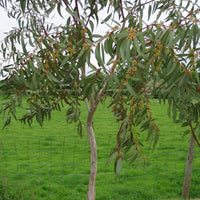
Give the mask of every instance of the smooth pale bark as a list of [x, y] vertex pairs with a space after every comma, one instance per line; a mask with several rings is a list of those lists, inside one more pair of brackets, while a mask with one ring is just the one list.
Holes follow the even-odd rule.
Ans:
[[88, 100], [85, 101], [88, 110], [87, 125], [87, 130], [88, 138], [90, 146], [91, 154], [91, 163], [89, 181], [89, 185], [87, 195], [87, 200], [95, 200], [96, 196], [96, 183], [97, 165], [97, 146], [94, 132], [93, 125], [93, 117], [96, 110], [100, 101], [106, 90], [108, 82], [108, 76], [106, 80], [105, 79], [105, 84], [103, 88], [100, 90], [96, 100], [94, 98], [92, 94], [90, 98], [90, 103], [91, 105], [89, 106]]
[[96, 181], [97, 165], [97, 147], [94, 133], [92, 125], [92, 123], [88, 122], [87, 127], [88, 139], [89, 139], [91, 154], [91, 164], [89, 180], [89, 186], [87, 195], [87, 199], [90, 200], [95, 200], [96, 194]]
[[184, 199], [189, 199], [190, 187], [191, 183], [192, 169], [193, 160], [194, 156], [195, 140], [194, 136], [191, 134], [189, 142], [188, 154], [186, 167], [185, 171], [184, 184], [183, 182], [182, 197]]
[[96, 105], [92, 100], [91, 102], [91, 106], [89, 109], [87, 121], [87, 130], [88, 138], [90, 146], [91, 162], [90, 172], [89, 181], [89, 185], [88, 189], [87, 198], [89, 200], [95, 200], [96, 196], [96, 182], [97, 164], [97, 146], [94, 132], [93, 127], [93, 116], [96, 110]]

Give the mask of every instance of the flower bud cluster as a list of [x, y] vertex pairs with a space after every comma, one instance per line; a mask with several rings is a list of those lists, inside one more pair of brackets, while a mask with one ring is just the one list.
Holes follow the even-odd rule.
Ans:
[[161, 42], [158, 42], [156, 49], [155, 56], [160, 56], [161, 52], [163, 48], [163, 46]]
[[52, 52], [52, 56], [54, 61], [58, 58], [59, 58], [59, 54], [57, 49]]
[[137, 66], [137, 61], [135, 60], [133, 61], [132, 62], [132, 67], [127, 70], [126, 78], [127, 80], [131, 78], [131, 74], [132, 75], [137, 71], [137, 67], [136, 64]]
[[84, 43], [83, 46], [85, 50], [91, 50], [92, 48], [90, 44], [86, 43]]
[[67, 46], [67, 53], [69, 54], [69, 58], [70, 56], [71, 58], [74, 53], [75, 51], [76, 53], [76, 50], [72, 48], [72, 44], [70, 40], [67, 44], [68, 48]]
[[81, 31], [81, 35], [84, 37], [87, 32], [87, 29], [82, 29]]
[[127, 30], [129, 34], [128, 36], [128, 40], [133, 40], [134, 39], [137, 32], [135, 29], [129, 28], [127, 29], [129, 30]]

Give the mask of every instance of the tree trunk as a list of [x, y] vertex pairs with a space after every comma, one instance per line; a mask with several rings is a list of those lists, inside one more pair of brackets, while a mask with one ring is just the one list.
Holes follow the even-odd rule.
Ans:
[[90, 110], [88, 114], [87, 123], [87, 130], [88, 138], [90, 146], [91, 154], [91, 164], [89, 180], [89, 186], [87, 195], [87, 199], [90, 200], [95, 200], [96, 194], [96, 182], [97, 164], [97, 148], [94, 131], [93, 128], [93, 122], [92, 124], [93, 119], [93, 115], [95, 111], [95, 109], [90, 108]]
[[108, 80], [108, 77], [105, 81], [105, 83], [104, 87], [100, 90], [96, 100], [95, 102], [93, 95], [91, 95], [90, 100], [91, 106], [89, 106], [87, 98], [86, 101], [86, 105], [88, 109], [87, 126], [87, 130], [88, 138], [90, 146], [91, 154], [91, 164], [89, 182], [89, 186], [87, 194], [87, 200], [95, 200], [96, 194], [96, 182], [97, 164], [97, 146], [94, 132], [93, 127], [93, 117], [99, 103], [106, 90], [109, 78]]
[[182, 198], [185, 199], [189, 199], [189, 195], [191, 182], [192, 168], [194, 154], [195, 140], [193, 135], [191, 134], [189, 142], [188, 154], [186, 167], [185, 171], [184, 184], [183, 182]]

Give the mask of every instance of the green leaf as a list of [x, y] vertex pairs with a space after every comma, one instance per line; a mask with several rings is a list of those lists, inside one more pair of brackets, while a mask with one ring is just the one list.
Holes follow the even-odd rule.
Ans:
[[173, 73], [176, 68], [176, 66], [177, 66], [175, 62], [174, 64], [172, 59], [171, 58], [168, 62], [166, 74], [166, 76], [168, 76], [172, 73]]
[[83, 126], [80, 120], [77, 126], [77, 131], [79, 136], [82, 136], [83, 128]]
[[150, 141], [149, 140], [152, 136], [154, 132], [154, 128], [155, 127], [151, 126], [148, 128], [148, 132], [147, 136], [146, 141]]
[[116, 176], [119, 176], [120, 172], [122, 168], [123, 159], [120, 157], [119, 157], [115, 160], [115, 164], [114, 167]]
[[113, 42], [111, 38], [110, 38], [106, 40], [105, 39], [104, 46], [105, 52], [107, 53], [111, 56], [112, 56], [114, 52], [113, 51], [113, 47], [112, 49]]
[[10, 124], [11, 120], [11, 116], [9, 115], [7, 115], [4, 121], [3, 128], [3, 129]]
[[191, 133], [191, 131], [190, 130], [186, 130], [186, 132], [185, 130], [182, 136], [183, 137]]
[[[92, 32], [94, 31], [94, 24], [90, 19], [89, 22]], [[94, 36], [94, 35], [93, 34], [93, 36]]]
[[134, 39], [134, 46], [136, 49], [139, 55], [141, 55], [140, 47], [136, 36]]
[[104, 64], [105, 62], [105, 58], [104, 51], [105, 53], [103, 42], [101, 45], [101, 50], [102, 60]]
[[176, 41], [174, 40], [175, 30], [171, 31], [170, 31], [168, 45], [169, 47], [173, 46]]
[[24, 37], [22, 32], [21, 37], [21, 41], [23, 52], [27, 54], [26, 45], [24, 41]]
[[[123, 61], [125, 64], [126, 58], [128, 60], [129, 59], [130, 61], [130, 41], [126, 39], [125, 39], [121, 42], [120, 47], [120, 54]], [[126, 52], [127, 53], [129, 54], [129, 57], [127, 58]]]
[[57, 3], [57, 10], [60, 16], [63, 17], [61, 11], [61, 9], [62, 5], [60, 1], [58, 2]]
[[130, 48], [131, 42], [132, 41], [128, 40], [126, 46], [126, 50], [125, 48], [126, 52], [125, 50], [126, 54], [126, 57], [128, 65], [131, 66], [131, 55]]
[[136, 34], [138, 38], [141, 43], [142, 47], [142, 52], [145, 52], [146, 50], [146, 42], [145, 41], [143, 32], [137, 32], [137, 34]]
[[111, 18], [112, 14], [113, 13], [110, 14], [101, 22], [102, 24], [106, 22]]
[[189, 123], [188, 122], [184, 122], [182, 125], [182, 127], [185, 127], [189, 125]]
[[197, 131], [197, 135], [200, 140], [200, 125]]
[[186, 84], [187, 84], [188, 80], [189, 79], [187, 74], [183, 74], [183, 75], [180, 81], [178, 86], [180, 87]]
[[116, 33], [116, 37], [117, 37], [119, 41], [124, 39], [127, 38], [129, 33], [125, 30], [123, 30], [123, 31], [117, 34]]
[[48, 71], [47, 76], [51, 82], [53, 82], [60, 83], [60, 82], [53, 74]]
[[118, 156], [118, 152], [116, 151], [114, 151], [109, 158], [109, 159], [106, 163], [107, 166], [111, 161], [112, 163], [112, 160], [116, 159]]
[[51, 4], [49, 9], [47, 10], [47, 14], [50, 14], [54, 9], [56, 5], [54, 2], [53, 4]]
[[133, 97], [139, 98], [139, 96], [129, 84], [126, 85], [129, 92], [132, 96]]
[[25, 12], [26, 2], [26, 0], [20, 0], [20, 5], [23, 12]]
[[131, 164], [136, 160], [138, 156], [138, 151], [134, 148], [136, 147], [133, 147], [128, 158], [128, 163]]
[[176, 105], [173, 105], [172, 111], [173, 113], [173, 121], [176, 122], [177, 112]]
[[152, 9], [151, 5], [149, 5], [148, 12], [148, 21], [150, 18]]
[[154, 138], [153, 149], [154, 150], [159, 138], [159, 135], [161, 134], [156, 133]]
[[98, 62], [99, 66], [103, 66], [104, 68], [104, 65], [101, 57], [100, 50], [100, 45], [99, 43], [96, 47], [95, 52], [95, 56]]
[[65, 65], [69, 59], [69, 57], [67, 55], [62, 61], [60, 65], [60, 67], [66, 66]]

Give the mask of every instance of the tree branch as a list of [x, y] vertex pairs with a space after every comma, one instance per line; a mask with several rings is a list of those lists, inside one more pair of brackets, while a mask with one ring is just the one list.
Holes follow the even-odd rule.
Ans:
[[87, 20], [86, 25], [87, 26], [89, 22], [89, 20], [92, 14], [94, 6], [96, 2], [96, 0], [94, 0], [93, 4], [91, 8], [91, 11]]
[[98, 103], [99, 103], [107, 88], [109, 77], [110, 76], [107, 76], [105, 82], [105, 83], [102, 89], [99, 91], [95, 104], [98, 105]]
[[75, 0], [75, 5], [78, 17], [80, 20], [79, 8], [78, 9], [78, 4], [77, 0]]
[[189, 125], [193, 136], [195, 140], [199, 147], [200, 147], [200, 144], [195, 134], [194, 130], [192, 126], [191, 121], [188, 120]]
[[130, 16], [133, 11], [135, 8], [143, 6], [153, 2], [157, 0], [150, 0], [150, 1], [143, 3], [141, 3], [133, 7], [132, 8], [128, 14], [127, 16]]
[[[63, 0], [64, 3], [67, 8], [70, 9], [68, 4], [66, 0]], [[76, 25], [78, 24], [77, 19], [73, 16], [74, 21]]]
[[120, 7], [123, 20], [123, 22], [125, 18], [124, 15], [123, 9], [122, 0], [120, 0]]

